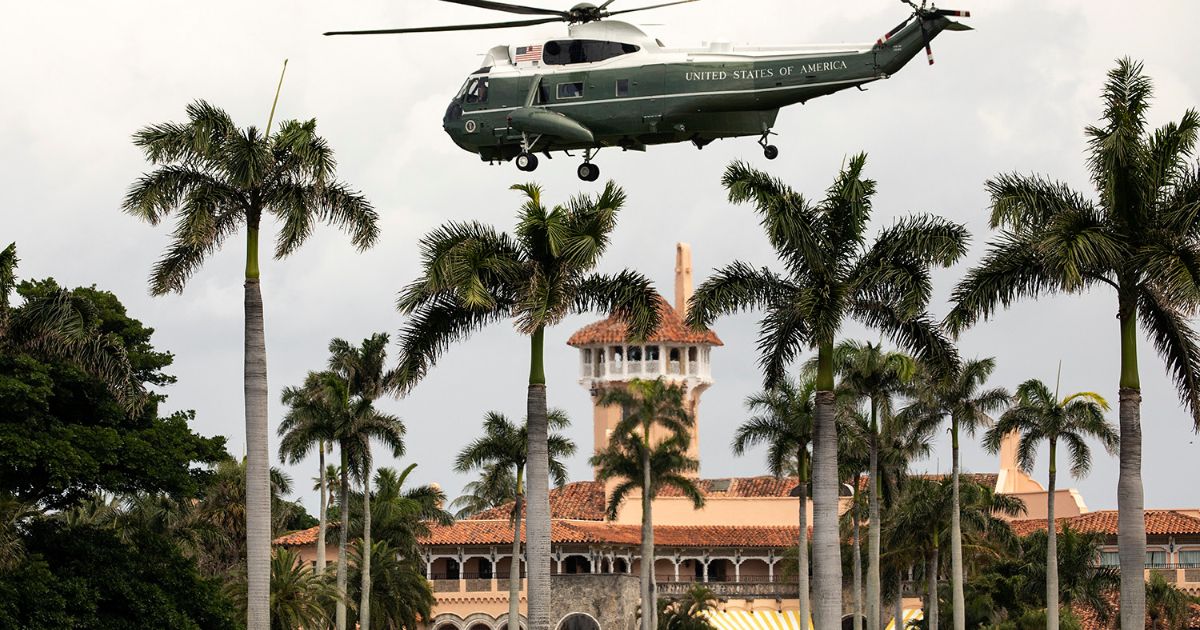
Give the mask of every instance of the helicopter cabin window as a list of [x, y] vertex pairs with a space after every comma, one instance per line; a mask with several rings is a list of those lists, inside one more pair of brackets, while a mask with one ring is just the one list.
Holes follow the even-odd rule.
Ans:
[[615, 94], [616, 97], [627, 97], [629, 94], [629, 79], [619, 79], [616, 81]]
[[468, 83], [465, 92], [464, 103], [486, 103], [488, 96], [488, 77], [472, 78]]
[[583, 82], [573, 82], [571, 83], [563, 83], [557, 85], [557, 99], [568, 99], [581, 98], [583, 95]]
[[550, 65], [565, 65], [603, 61], [615, 57], [636, 52], [641, 49], [636, 45], [610, 41], [577, 39], [575, 40], [554, 40], [547, 42], [543, 48], [543, 63]]

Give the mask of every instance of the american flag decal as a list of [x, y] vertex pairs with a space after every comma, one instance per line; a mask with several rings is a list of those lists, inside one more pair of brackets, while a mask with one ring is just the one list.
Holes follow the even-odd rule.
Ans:
[[542, 45], [531, 45], [529, 46], [520, 46], [515, 48], [515, 63], [525, 62], [540, 61], [542, 53]]

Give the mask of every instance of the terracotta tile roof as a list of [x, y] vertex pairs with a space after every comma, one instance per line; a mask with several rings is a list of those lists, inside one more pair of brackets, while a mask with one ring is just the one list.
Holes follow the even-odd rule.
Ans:
[[[1177, 510], [1146, 510], [1144, 514], [1146, 533], [1151, 535], [1200, 534], [1200, 519]], [[1056, 528], [1060, 531], [1063, 523], [1069, 524], [1072, 529], [1085, 532], [1097, 532], [1113, 536], [1117, 535], [1117, 510], [1102, 510], [1072, 517], [1056, 519]], [[1023, 519], [1012, 521], [1013, 530], [1020, 535], [1026, 535], [1035, 531], [1040, 531], [1046, 528], [1046, 519]]]
[[[967, 479], [981, 485], [994, 489], [999, 479], [998, 473], [978, 473], [964, 472], [960, 474], [960, 479]], [[949, 474], [923, 474], [918, 476], [921, 478], [931, 480], [940, 480], [949, 477]]]
[[[645, 341], [650, 342], [699, 344], [722, 346], [722, 342], [712, 330], [696, 331], [687, 326], [671, 304], [659, 295], [659, 309], [661, 320], [660, 328]], [[568, 340], [567, 344], [576, 347], [595, 344], [622, 343], [629, 339], [627, 324], [620, 319], [611, 316], [603, 320], [588, 325], [575, 332]]]
[[[768, 526], [655, 526], [655, 541], [657, 546], [688, 547], [767, 547], [782, 548], [792, 546], [798, 538], [799, 528]], [[641, 541], [641, 527], [637, 525], [553, 520], [551, 536], [553, 543], [603, 544], [637, 546]], [[489, 545], [512, 543], [512, 524], [506, 520], [467, 520], [448, 526], [431, 527], [431, 536], [421, 542], [427, 545]]]
[[[797, 478], [776, 478], [772, 476], [706, 479], [697, 480], [697, 484], [705, 496], [712, 497], [759, 498], [782, 497], [791, 497], [798, 484]], [[672, 487], [668, 487], [659, 492], [659, 496], [667, 497], [674, 496], [683, 496], [680, 491]]]
[[[281, 536], [273, 540], [272, 544], [278, 546], [301, 546], [315, 544], [318, 536], [319, 527], [315, 526], [310, 528], [289, 533]], [[326, 540], [333, 540], [331, 537]]]
[[[549, 495], [550, 506], [552, 518], [576, 520], [603, 521], [605, 514], [605, 500], [603, 483], [592, 481], [580, 481], [566, 484], [560, 488], [551, 488]], [[469, 517], [467, 520], [507, 520], [512, 510], [512, 501]]]

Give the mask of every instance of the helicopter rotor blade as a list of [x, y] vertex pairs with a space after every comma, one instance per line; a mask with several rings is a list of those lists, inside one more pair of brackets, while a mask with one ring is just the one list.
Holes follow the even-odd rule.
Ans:
[[928, 64], [930, 66], [934, 65], [934, 58], [932, 52], [929, 36], [925, 25], [925, 21], [922, 15], [918, 15], [918, 16], [924, 47], [927, 56]]
[[513, 27], [536, 25], [562, 21], [559, 17], [502, 22], [437, 26], [409, 28], [344, 31], [334, 31], [322, 33], [326, 36], [341, 35], [368, 35], [422, 33], [497, 29]]
[[597, 8], [600, 10], [604, 9], [615, 1], [616, 0], [607, 0]]
[[935, 15], [949, 17], [971, 17], [970, 11], [941, 9], [936, 9], [932, 11]]
[[627, 13], [652, 9], [693, 2], [698, 0], [676, 0], [676, 1], [659, 4], [616, 11], [606, 13], [605, 17], [613, 16]]
[[526, 6], [494, 1], [495, 0], [441, 0], [444, 2], [512, 13], [530, 15], [554, 15], [566, 18], [569, 14], [563, 11]]

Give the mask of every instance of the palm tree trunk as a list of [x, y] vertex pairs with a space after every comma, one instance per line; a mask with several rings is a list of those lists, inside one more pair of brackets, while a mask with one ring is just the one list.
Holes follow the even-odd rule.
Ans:
[[509, 605], [508, 630], [520, 630], [519, 598], [521, 581], [520, 575], [521, 557], [521, 525], [523, 517], [523, 501], [522, 480], [523, 470], [518, 468], [516, 476], [516, 484], [517, 490], [514, 503], [514, 530], [512, 554], [510, 563], [509, 582]]
[[882, 617], [881, 587], [880, 578], [880, 529], [881, 521], [879, 497], [878, 448], [878, 436], [879, 432], [875, 399], [871, 398], [871, 419], [869, 453], [869, 474], [868, 517], [868, 563], [866, 589], [867, 611], [867, 630], [878, 630]]
[[642, 502], [642, 543], [641, 550], [642, 560], [640, 569], [642, 606], [642, 630], [656, 630], [655, 612], [657, 607], [654, 599], [654, 572], [655, 564], [651, 490], [651, 477], [648, 446], [644, 448], [641, 456], [643, 471]]
[[896, 597], [894, 605], [894, 623], [893, 630], [903, 630], [904, 626], [903, 593], [903, 573], [897, 569], [896, 578]]
[[325, 440], [318, 440], [319, 460], [319, 477], [320, 507], [316, 557], [317, 568], [316, 573], [322, 576], [325, 570], [326, 556], [327, 502], [327, 493], [325, 471]]
[[959, 427], [957, 418], [951, 417], [952, 454], [952, 512], [951, 516], [952, 608], [954, 630], [965, 630], [965, 606], [963, 564], [961, 540], [961, 524], [959, 488], [960, 465]]
[[838, 529], [838, 505], [839, 489], [836, 427], [834, 417], [832, 342], [821, 342], [818, 349], [818, 364], [813, 447], [813, 500], [814, 506], [813, 543], [814, 601], [813, 611], [817, 630], [839, 630], [842, 610], [842, 567]]
[[[363, 524], [362, 549], [362, 564], [360, 568], [361, 576], [359, 616], [359, 629], [364, 630], [370, 630], [370, 607], [369, 603], [371, 591], [371, 516], [370, 499], [371, 485], [370, 481], [371, 473], [371, 465], [367, 463], [364, 472]], [[370, 461], [369, 449], [366, 460]]]
[[938, 582], [938, 559], [939, 551], [935, 540], [935, 545], [930, 556], [928, 568], [928, 588], [927, 603], [925, 612], [928, 630], [938, 630], [939, 624], [939, 605]]
[[[857, 501], [859, 497], [855, 496], [851, 514], [852, 520], [852, 555], [853, 613], [852, 626], [854, 630], [862, 630], [863, 604], [861, 554], [859, 507]], [[859, 488], [860, 476], [855, 474], [855, 489]]]
[[341, 460], [340, 483], [340, 492], [339, 499], [341, 510], [339, 532], [338, 562], [336, 578], [336, 584], [339, 598], [336, 603], [335, 616], [335, 624], [336, 630], [346, 630], [347, 622], [347, 615], [346, 602], [348, 579], [347, 572], [347, 550], [349, 523], [349, 490], [348, 469], [349, 465], [347, 453], [344, 444], [339, 447]]
[[1047, 618], [1047, 630], [1058, 630], [1059, 624], [1059, 595], [1058, 568], [1056, 544], [1055, 511], [1056, 459], [1056, 440], [1052, 437], [1049, 441], [1049, 467], [1047, 509], [1047, 557], [1046, 580]]
[[1121, 330], [1121, 370], [1119, 396], [1119, 413], [1120, 433], [1119, 462], [1120, 470], [1117, 489], [1118, 515], [1118, 540], [1120, 571], [1120, 617], [1122, 630], [1140, 630], [1144, 627], [1146, 606], [1145, 591], [1145, 541], [1144, 502], [1141, 468], [1142, 453], [1140, 415], [1141, 393], [1137, 362], [1137, 349], [1136, 306], [1121, 304], [1120, 312]]
[[799, 522], [798, 561], [799, 589], [799, 609], [801, 630], [811, 630], [811, 615], [809, 573], [810, 569], [809, 556], [808, 515], [808, 464], [806, 454], [807, 446], [801, 446], [798, 457], [798, 474]]
[[268, 394], [263, 305], [259, 278], [258, 259], [258, 230], [257, 219], [253, 218], [248, 226], [246, 267], [244, 291], [244, 400], [245, 408], [247, 475], [246, 483], [247, 605], [247, 630], [269, 630], [271, 507], [269, 471], [267, 398]]
[[546, 392], [543, 349], [544, 341], [544, 329], [539, 327], [531, 337], [531, 362], [527, 403], [528, 443], [527, 472], [528, 470], [526, 541], [527, 583], [527, 630], [551, 630], [550, 605], [551, 587], [550, 580], [551, 526], [548, 496], [549, 490], [548, 437]]

